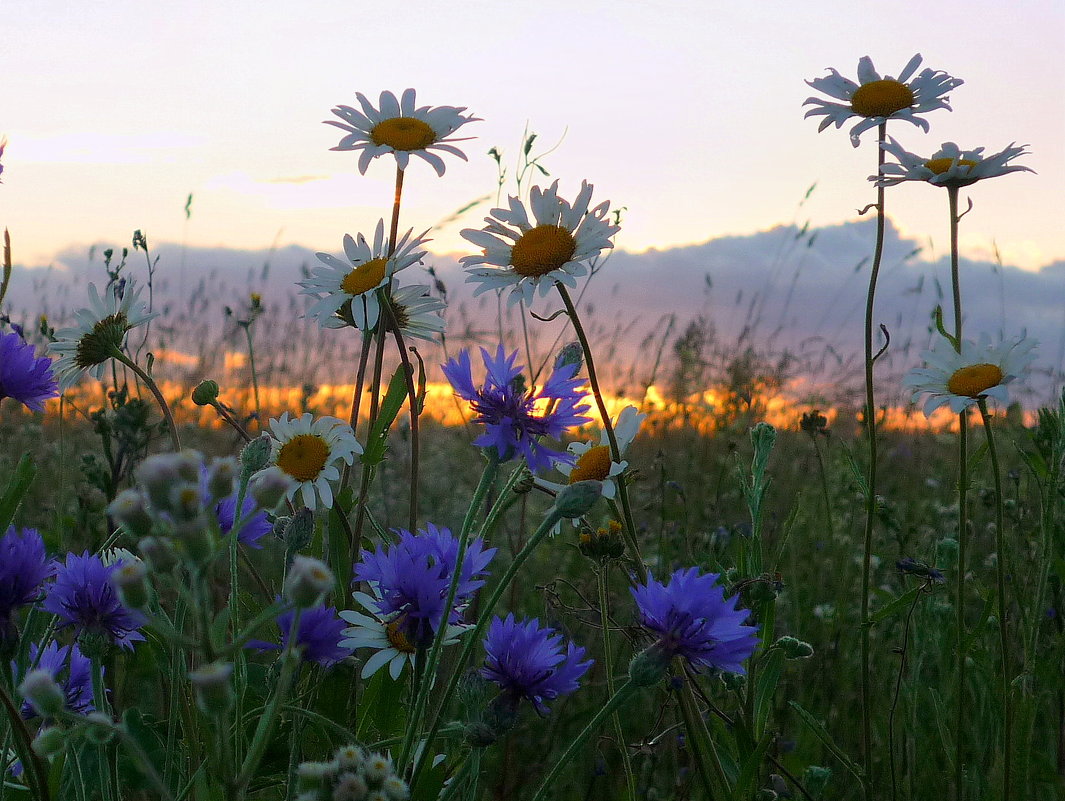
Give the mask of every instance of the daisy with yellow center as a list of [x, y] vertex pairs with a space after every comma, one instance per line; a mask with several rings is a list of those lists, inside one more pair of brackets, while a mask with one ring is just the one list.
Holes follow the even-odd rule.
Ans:
[[272, 446], [272, 463], [293, 479], [294, 483], [287, 493], [289, 500], [300, 494], [305, 506], [313, 511], [319, 503], [325, 508], [331, 508], [334, 499], [330, 482], [340, 479], [339, 463], [352, 464], [355, 455], [363, 452], [349, 425], [340, 419], [328, 416], [314, 419], [309, 412], [292, 420], [286, 411], [280, 418], [269, 420]]
[[301, 293], [314, 299], [305, 316], [316, 319], [322, 328], [337, 328], [352, 326], [368, 332], [376, 327], [380, 312], [380, 306], [376, 291], [386, 285], [396, 273], [420, 261], [427, 253], [419, 248], [427, 241], [424, 236], [412, 237], [412, 229], [402, 236], [390, 258], [389, 254], [384, 219], [377, 223], [372, 244], [360, 233], [356, 239], [346, 234], [343, 241], [345, 260], [321, 251], [316, 254], [319, 261], [305, 280], [300, 282]]
[[915, 402], [923, 395], [928, 395], [922, 411], [928, 416], [945, 404], [956, 414], [977, 404], [980, 399], [991, 398], [1004, 406], [1009, 402], [1007, 385], [1021, 377], [1034, 359], [1035, 340], [1025, 337], [1013, 342], [993, 343], [985, 333], [977, 341], [963, 340], [959, 353], [946, 338], [940, 338], [932, 349], [921, 354], [926, 366], [909, 371], [903, 379], [903, 385], [913, 389]]
[[1027, 145], [1016, 146], [1012, 143], [1002, 151], [984, 156], [984, 147], [963, 151], [954, 142], [945, 142], [931, 157], [922, 157], [905, 150], [894, 138], [890, 137], [883, 145], [883, 150], [895, 158], [896, 162], [888, 162], [883, 165], [881, 176], [870, 176], [870, 180], [884, 186], [891, 186], [907, 181], [921, 181], [947, 188], [962, 188], [981, 180], [1019, 171], [1035, 172], [1028, 167], [1008, 164], [1012, 159], [1028, 154]]
[[155, 318], [159, 313], [150, 313], [139, 299], [142, 288], [135, 285], [132, 279], [124, 279], [108, 286], [102, 298], [94, 283], [89, 283], [89, 307], [75, 312], [75, 326], [56, 331], [56, 339], [49, 346], [49, 351], [59, 357], [53, 368], [53, 372], [62, 390], [70, 389], [86, 372], [101, 380], [105, 366], [117, 350], [121, 352], [127, 332]]
[[920, 115], [939, 108], [950, 110], [946, 94], [964, 82], [943, 72], [926, 69], [915, 75], [923, 59], [917, 53], [905, 66], [897, 78], [878, 74], [868, 56], [860, 58], [857, 69], [858, 83], [844, 77], [834, 69], [829, 68], [830, 76], [805, 82], [813, 88], [844, 103], [835, 103], [816, 97], [809, 97], [802, 105], [813, 105], [804, 117], [824, 116], [819, 126], [819, 132], [833, 124], [838, 128], [853, 117], [860, 119], [850, 132], [852, 144], [858, 147], [860, 133], [877, 126], [888, 119], [901, 119], [912, 123], [927, 131], [930, 125]]
[[510, 290], [510, 305], [522, 300], [531, 302], [538, 286], [542, 297], [558, 282], [576, 288], [577, 280], [589, 271], [586, 263], [613, 246], [611, 239], [621, 228], [609, 222], [609, 200], [589, 209], [593, 188], [586, 180], [573, 204], [558, 197], [558, 181], [545, 190], [535, 186], [531, 189], [529, 208], [517, 197], [510, 197], [508, 207], [493, 209], [484, 229], [464, 229], [461, 236], [483, 250], [482, 254], [460, 259], [468, 270], [467, 282], [477, 284], [474, 296], [490, 290]]
[[446, 169], [443, 160], [434, 151], [442, 151], [466, 160], [466, 156], [451, 143], [471, 138], [448, 138], [465, 124], [480, 120], [472, 116], [464, 116], [465, 107], [415, 107], [415, 90], [408, 88], [398, 100], [392, 92], [381, 92], [379, 108], [375, 108], [363, 94], [355, 93], [362, 111], [341, 104], [331, 111], [343, 121], [329, 120], [324, 122], [348, 132], [332, 150], [339, 151], [361, 151], [358, 168], [364, 175], [371, 161], [378, 156], [394, 153], [399, 170], [406, 170], [411, 155], [420, 157], [432, 166], [440, 177]]

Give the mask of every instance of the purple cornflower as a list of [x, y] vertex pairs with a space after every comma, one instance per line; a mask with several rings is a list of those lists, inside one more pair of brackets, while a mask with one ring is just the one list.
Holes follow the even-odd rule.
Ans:
[[132, 649], [134, 642], [146, 639], [138, 630], [146, 622], [143, 615], [122, 605], [111, 581], [111, 574], [122, 564], [105, 565], [99, 556], [91, 555], [86, 551], [81, 556], [71, 553], [67, 555], [66, 562], [58, 571], [42, 608], [60, 617], [59, 627], [74, 626], [79, 636], [89, 634], [102, 636], [123, 648]]
[[[261, 549], [260, 539], [267, 534], [272, 532], [273, 528], [264, 510], [257, 511], [257, 505], [249, 493], [244, 497], [241, 527], [238, 533], [238, 541], [245, 546], [257, 549]], [[237, 496], [235, 491], [232, 495], [219, 501], [214, 510], [222, 533], [227, 534], [232, 530], [237, 501]]]
[[29, 604], [36, 600], [45, 581], [55, 575], [57, 566], [54, 560], [46, 557], [44, 542], [36, 529], [17, 530], [12, 526], [0, 540], [0, 643], [15, 638], [14, 616], [18, 608]]
[[[430, 645], [444, 617], [444, 608], [457, 558], [458, 540], [448, 529], [429, 524], [415, 535], [405, 530], [398, 530], [399, 542], [391, 545], [382, 545], [375, 552], [362, 551], [354, 570], [355, 580], [369, 582], [374, 592], [374, 597], [359, 592], [354, 595], [367, 609], [386, 621], [396, 622], [399, 632], [416, 648]], [[497, 550], [493, 548], [485, 549], [483, 540], [477, 538], [468, 543], [463, 559], [455, 596], [455, 607], [448, 613], [448, 623], [456, 623], [462, 618], [458, 610], [484, 583], [485, 569]]]
[[[85, 714], [95, 710], [92, 693], [90, 660], [82, 654], [77, 645], [60, 646], [54, 641], [47, 644], [41, 653], [36, 669], [47, 670], [63, 690], [66, 710], [77, 714]], [[35, 717], [36, 713], [28, 702], [24, 702], [21, 711], [22, 717], [28, 719]], [[37, 643], [30, 644], [29, 657], [30, 666], [36, 660], [39, 649]]]
[[550, 377], [538, 391], [532, 391], [526, 386], [521, 366], [515, 366], [518, 351], [507, 356], [501, 344], [493, 358], [483, 347], [481, 352], [486, 370], [484, 384], [479, 388], [474, 386], [469, 351], [462, 351], [457, 359], [450, 360], [442, 368], [457, 395], [470, 403], [476, 414], [475, 421], [484, 424], [486, 432], [474, 441], [475, 445], [486, 448], [494, 447], [501, 462], [523, 456], [532, 472], [548, 470], [557, 463], [573, 464], [574, 458], [572, 454], [554, 449], [542, 443], [544, 437], [558, 439], [568, 430], [592, 419], [582, 414], [590, 407], [581, 402], [586, 395], [580, 389], [584, 382], [576, 376], [580, 364], [556, 365]]
[[[324, 667], [331, 667], [351, 654], [350, 648], [339, 645], [339, 641], [343, 638], [341, 631], [348, 625], [338, 617], [337, 610], [333, 607], [318, 606], [303, 610], [300, 617], [296, 641], [301, 650], [301, 657], [304, 662], [318, 664]], [[249, 642], [248, 647], [260, 650], [277, 650], [287, 647], [291, 633], [295, 610], [290, 610], [281, 614], [275, 619], [281, 634], [281, 645], [255, 640]]]
[[486, 664], [480, 671], [481, 675], [500, 686], [503, 693], [514, 699], [527, 698], [542, 717], [549, 713], [545, 702], [572, 693], [578, 689], [580, 679], [593, 664], [592, 660], [581, 661], [585, 654], [585, 648], [568, 643], [564, 655], [562, 651], [562, 635], [548, 627], [542, 627], [536, 618], [522, 622], [516, 621], [513, 614], [508, 614], [505, 619], [493, 618], [483, 645], [487, 653]]
[[665, 585], [649, 577], [646, 584], [631, 588], [638, 610], [639, 623], [659, 637], [653, 647], [667, 661], [678, 655], [686, 659], [697, 669], [703, 667], [743, 674], [747, 673], [742, 662], [751, 656], [759, 640], [756, 635], [757, 627], [744, 625], [750, 611], [746, 609], [736, 609], [738, 595], [725, 600], [723, 587], [717, 583], [720, 574], [700, 574], [699, 568], [676, 570]]
[[33, 411], [43, 411], [45, 401], [59, 395], [58, 385], [52, 373], [52, 360], [46, 357], [38, 358], [32, 345], [23, 341], [19, 334], [12, 332], [0, 335], [0, 400], [10, 397], [23, 404]]

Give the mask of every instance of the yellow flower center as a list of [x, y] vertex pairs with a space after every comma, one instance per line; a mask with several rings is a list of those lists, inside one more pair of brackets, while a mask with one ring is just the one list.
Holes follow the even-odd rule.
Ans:
[[317, 478], [325, 467], [329, 454], [329, 448], [327, 444], [320, 436], [312, 434], [301, 434], [294, 437], [282, 446], [277, 457], [277, 466], [298, 481], [302, 482], [311, 481]]
[[883, 79], [861, 85], [851, 96], [851, 108], [856, 114], [866, 117], [886, 117], [913, 105], [915, 98], [911, 89], [905, 84], [892, 79]]
[[947, 389], [954, 395], [977, 398], [988, 389], [999, 384], [1003, 378], [1003, 372], [996, 364], [982, 363], [961, 368], [953, 373], [947, 383]]
[[118, 312], [102, 319], [94, 325], [92, 330], [81, 337], [75, 352], [74, 361], [79, 368], [86, 369], [101, 364], [113, 356], [114, 350], [121, 348], [123, 337], [130, 327], [126, 316], [123, 312]]
[[[943, 174], [949, 170], [954, 162], [952, 158], [943, 157], [929, 160], [925, 162], [924, 166], [932, 172], [937, 175]], [[958, 159], [956, 163], [970, 168], [976, 166], [977, 161], [969, 159]]]
[[384, 145], [392, 147], [395, 151], [412, 151], [426, 148], [435, 143], [437, 137], [436, 133], [430, 125], [422, 120], [410, 117], [397, 117], [384, 120], [373, 127], [370, 133], [371, 140], [378, 146]]
[[343, 291], [353, 296], [358, 296], [375, 288], [381, 284], [385, 276], [387, 265], [387, 258], [374, 258], [354, 268], [342, 281], [340, 286]]
[[569, 476], [569, 484], [586, 480], [594, 480], [603, 481], [607, 479], [611, 465], [611, 455], [609, 446], [602, 445], [591, 448], [579, 457]]
[[511, 257], [511, 265], [516, 273], [524, 277], [539, 277], [559, 268], [568, 262], [576, 250], [576, 242], [571, 232], [565, 228], [555, 225], [540, 225], [523, 234], [513, 246]]
[[400, 629], [398, 621], [394, 621], [387, 624], [386, 629], [386, 634], [388, 641], [393, 648], [401, 653], [415, 653], [417, 649], [412, 645]]

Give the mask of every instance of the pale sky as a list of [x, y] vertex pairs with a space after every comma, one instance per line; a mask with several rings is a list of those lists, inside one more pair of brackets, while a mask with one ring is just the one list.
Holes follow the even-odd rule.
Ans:
[[[495, 193], [495, 167], [485, 154], [493, 144], [513, 158], [526, 123], [547, 146], [563, 140], [545, 162], [570, 198], [585, 178], [596, 185], [596, 196], [627, 207], [617, 246], [632, 251], [703, 242], [722, 234], [744, 234], [795, 221], [824, 226], [850, 219], [875, 196], [865, 178], [876, 169], [872, 131], [855, 150], [843, 129], [818, 132], [800, 104], [814, 92], [802, 82], [833, 67], [853, 79], [859, 57], [869, 54], [880, 73], [897, 74], [913, 53], [966, 82], [950, 95], [954, 112], [932, 111], [930, 134], [902, 122], [888, 128], [910, 151], [931, 154], [944, 141], [996, 151], [1013, 142], [1031, 145], [1026, 164], [1038, 172], [1007, 175], [972, 187], [975, 210], [964, 219], [962, 241], [969, 256], [985, 256], [996, 242], [1005, 262], [1032, 269], [1065, 257], [1065, 90], [1065, 2], [1046, 0], [871, 3], [839, 0], [746, 3], [681, 0], [541, 0], [536, 2], [264, 2], [4, 0], [0, 68], [0, 135], [8, 138], [0, 196], [0, 224], [10, 228], [17, 262], [42, 265], [70, 244], [126, 243], [136, 227], [152, 240], [250, 249], [291, 243], [336, 252], [345, 233], [368, 231], [389, 211], [395, 166], [391, 157], [376, 160], [365, 177], [357, 174], [355, 154], [331, 152], [342, 132], [321, 123], [335, 104], [356, 104], [355, 93], [417, 88], [419, 104], [464, 106], [484, 120], [462, 129], [477, 138], [462, 144], [470, 163], [451, 158], [443, 179], [417, 159], [407, 173], [402, 226], [424, 230], [478, 196]], [[946, 250], [946, 191], [915, 184], [890, 191], [887, 210], [904, 233]], [[457, 230], [479, 226], [489, 204], [436, 233], [435, 251], [469, 251]], [[192, 219], [186, 224], [182, 206], [193, 192]], [[801, 209], [796, 208], [813, 182], [818, 187]]]

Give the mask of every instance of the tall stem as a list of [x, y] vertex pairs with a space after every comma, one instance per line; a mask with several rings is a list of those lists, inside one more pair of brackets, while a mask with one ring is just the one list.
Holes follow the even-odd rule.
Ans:
[[[601, 625], [603, 637], [603, 658], [607, 687], [610, 697], [616, 693], [616, 684], [613, 673], [613, 663], [609, 633], [610, 629], [607, 584], [608, 571], [604, 562], [597, 573], [597, 581], [599, 600]], [[612, 715], [612, 721], [620, 752], [630, 801], [638, 801], [637, 790], [630, 757], [619, 715], [615, 711]]]
[[[870, 637], [871, 630], [869, 597], [870, 593], [874, 522], [876, 510], [877, 451], [876, 430], [876, 413], [873, 378], [874, 361], [873, 340], [873, 318], [876, 287], [883, 254], [885, 226], [885, 190], [883, 186], [877, 186], [877, 221], [875, 246], [866, 299], [864, 333], [865, 385], [866, 394], [865, 424], [868, 441], [869, 465], [868, 470], [862, 577], [860, 642], [861, 664], [862, 753], [864, 773], [862, 788], [864, 801], [870, 801], [874, 782], [872, 772], [872, 755]], [[878, 132], [878, 177], [882, 171], [885, 160], [885, 153], [881, 144], [886, 140], [886, 122], [881, 122]]]
[[261, 415], [261, 409], [258, 379], [256, 367], [254, 349], [251, 331], [251, 322], [242, 326], [244, 330], [248, 347], [250, 371], [253, 387], [253, 395], [256, 412], [256, 419], [260, 432], [263, 427]]
[[154, 380], [130, 358], [116, 348], [112, 354], [113, 358], [130, 368], [145, 384], [154, 396], [167, 423], [173, 447], [175, 452], [182, 450], [176, 425], [170, 409]]
[[[605, 404], [596, 373], [593, 355], [586, 335], [571, 297], [563, 284], [556, 281], [556, 287], [562, 299], [575, 332], [581, 345], [589, 378], [589, 383], [609, 442], [612, 461], [621, 463], [622, 458], [610, 416]], [[624, 531], [632, 562], [641, 581], [646, 581], [647, 571], [642, 559], [636, 537], [636, 530], [624, 476], [618, 476], [616, 483], [625, 524]]]
[[1010, 657], [1008, 633], [1006, 578], [1007, 559], [1004, 529], [1001, 474], [986, 398], [979, 398], [978, 403], [986, 435], [994, 482], [996, 514], [996, 530], [998, 615], [1001, 665], [1001, 681], [1003, 720], [1003, 767], [1001, 801], [1010, 801], [1012, 785], [1011, 776], [1011, 762], [1013, 714], [1010, 683]]
[[[373, 339], [369, 332], [363, 332], [362, 343], [350, 410], [349, 419], [349, 424], [353, 432], [357, 430], [358, 421], [361, 405], [361, 401], [364, 387], [365, 371], [368, 360], [369, 352]], [[351, 465], [345, 465], [340, 486], [341, 490], [347, 486], [350, 477]]]

